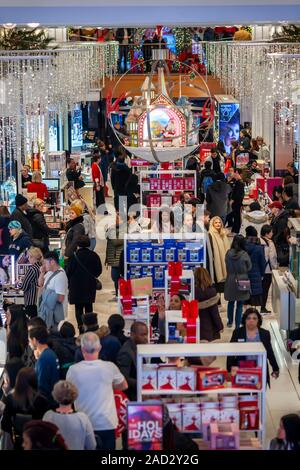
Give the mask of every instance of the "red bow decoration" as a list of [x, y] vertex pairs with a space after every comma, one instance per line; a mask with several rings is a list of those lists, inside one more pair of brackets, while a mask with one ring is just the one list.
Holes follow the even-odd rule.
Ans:
[[198, 301], [196, 300], [189, 301], [183, 300], [182, 303], [182, 316], [187, 320], [186, 324], [187, 336], [187, 343], [196, 343], [197, 339], [196, 328], [197, 328], [198, 308]]
[[121, 93], [119, 97], [117, 97], [113, 102], [112, 92], [111, 88], [107, 93], [106, 100], [106, 116], [109, 117], [111, 113], [119, 111], [120, 106], [120, 102], [124, 100], [128, 95], [129, 97], [129, 92], [125, 92]]
[[123, 311], [124, 315], [128, 315], [132, 314], [132, 292], [131, 281], [129, 280], [119, 279], [119, 291], [120, 295], [122, 298]]
[[171, 278], [179, 278], [182, 274], [182, 262], [173, 262], [173, 261], [168, 263], [168, 273]]

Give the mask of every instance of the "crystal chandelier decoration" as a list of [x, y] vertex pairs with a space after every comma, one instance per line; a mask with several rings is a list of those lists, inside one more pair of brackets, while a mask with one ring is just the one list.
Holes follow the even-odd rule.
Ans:
[[89, 93], [93, 91], [100, 91], [104, 84], [105, 76], [111, 78], [117, 71], [118, 48], [118, 42], [78, 44], [65, 45], [59, 49], [27, 51], [0, 51], [0, 179], [3, 181], [14, 173], [14, 161], [25, 163], [26, 155], [43, 151], [47, 154], [48, 146], [48, 119], [49, 111], [60, 113], [72, 111], [76, 103], [87, 101]]
[[287, 131], [290, 125], [290, 130], [296, 126], [298, 121], [297, 111], [292, 103], [292, 89], [291, 84], [296, 80], [300, 80], [299, 65], [300, 43], [224, 42], [209, 42], [205, 44], [208, 72], [220, 79], [222, 86], [227, 94], [231, 94], [237, 98], [241, 105], [242, 118], [251, 115], [253, 135], [261, 135], [271, 142], [274, 131], [274, 112], [282, 139], [289, 138]]

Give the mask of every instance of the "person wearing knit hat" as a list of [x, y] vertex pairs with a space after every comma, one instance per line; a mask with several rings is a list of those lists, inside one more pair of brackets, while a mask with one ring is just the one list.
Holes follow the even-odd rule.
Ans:
[[18, 259], [21, 253], [32, 246], [32, 241], [28, 234], [23, 230], [20, 222], [16, 220], [12, 220], [8, 225], [9, 233], [12, 238], [12, 242], [9, 246], [9, 254], [14, 255], [16, 260]]
[[65, 243], [65, 261], [67, 261], [76, 251], [78, 247], [78, 238], [85, 234], [85, 230], [83, 222], [84, 222], [83, 217], [83, 211], [81, 206], [76, 204], [72, 204], [69, 208], [68, 214], [70, 219], [66, 226], [66, 231], [67, 233]]
[[28, 237], [32, 237], [32, 233], [33, 233], [31, 224], [28, 218], [27, 212], [28, 208], [28, 200], [21, 194], [17, 194], [15, 198], [15, 205], [16, 207], [12, 213], [10, 217], [11, 222], [12, 221], [16, 221], [20, 222], [21, 225], [23, 230], [30, 236]]

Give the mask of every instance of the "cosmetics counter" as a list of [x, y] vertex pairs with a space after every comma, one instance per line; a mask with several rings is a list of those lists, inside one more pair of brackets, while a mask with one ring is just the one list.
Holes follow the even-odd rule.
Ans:
[[[190, 433], [197, 438], [199, 447], [205, 449], [236, 449], [243, 448], [259, 450], [265, 448], [266, 422], [266, 351], [261, 343], [202, 343], [198, 344], [173, 344], [137, 345], [137, 397], [139, 402], [155, 399], [166, 404], [172, 421], [181, 432]], [[256, 368], [247, 369], [240, 361], [240, 366], [229, 375], [224, 367], [218, 364], [228, 356], [250, 356], [256, 359]], [[204, 364], [207, 359], [212, 367], [199, 365], [199, 357]]]

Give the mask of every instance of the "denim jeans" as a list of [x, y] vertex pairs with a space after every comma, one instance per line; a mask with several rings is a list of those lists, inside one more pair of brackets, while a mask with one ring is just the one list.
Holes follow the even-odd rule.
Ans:
[[113, 429], [111, 430], [94, 431], [95, 436], [97, 443], [97, 450], [115, 450], [116, 444], [115, 434], [115, 430]]
[[244, 301], [240, 301], [234, 302], [236, 301], [229, 301], [228, 304], [227, 313], [228, 323], [231, 324], [233, 323], [235, 302], [237, 304], [236, 308], [235, 321], [236, 328], [239, 328], [240, 326], [242, 316], [243, 306]]
[[112, 267], [111, 270], [111, 278], [114, 283], [115, 288], [116, 296], [118, 295], [118, 281], [120, 277], [120, 269], [117, 265], [117, 267]]
[[96, 238], [91, 238], [90, 241], [90, 250], [94, 251], [96, 246]]

